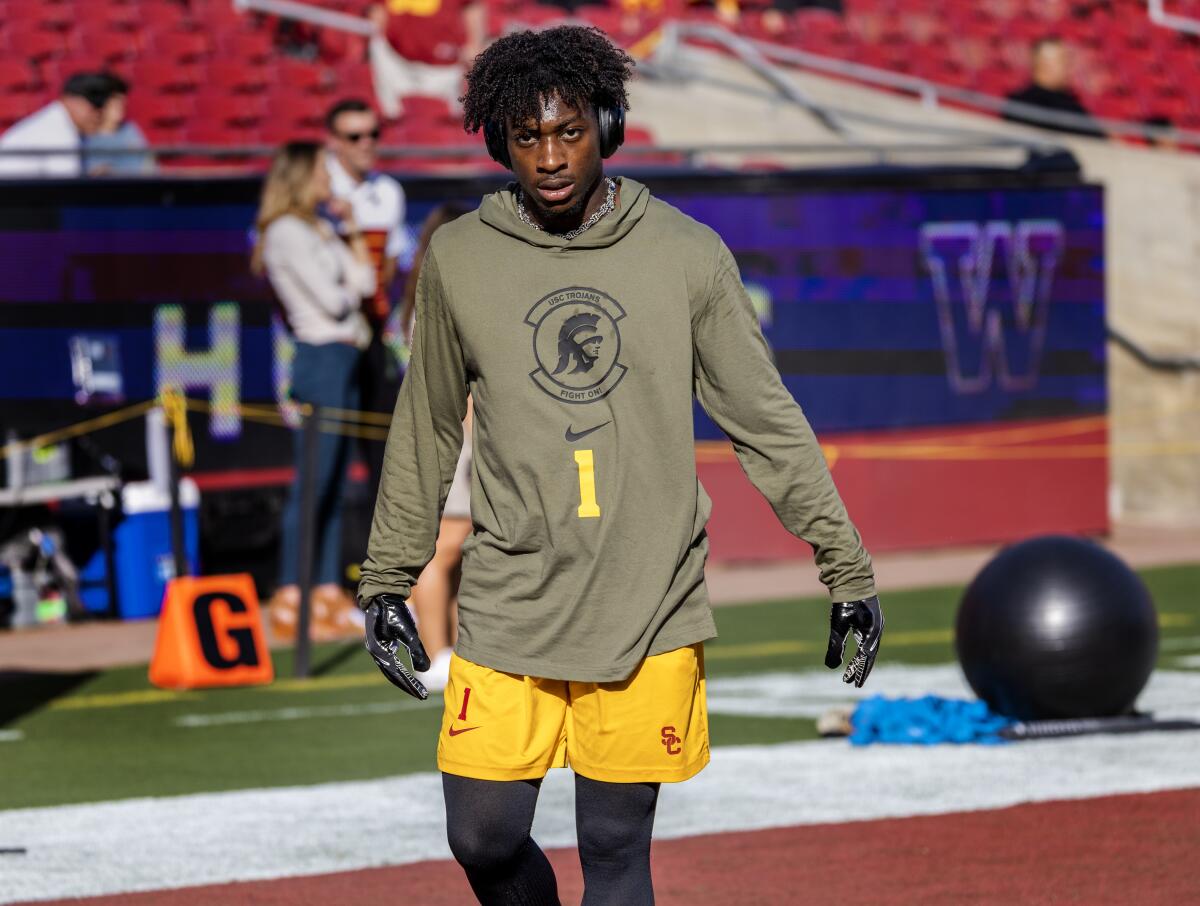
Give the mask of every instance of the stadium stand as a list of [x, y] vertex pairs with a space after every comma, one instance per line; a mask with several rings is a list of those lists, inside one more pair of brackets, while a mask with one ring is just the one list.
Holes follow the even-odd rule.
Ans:
[[[1089, 112], [1104, 118], [1137, 122], [1153, 120], [1184, 129], [1200, 129], [1200, 95], [1188, 91], [1185, 75], [1196, 69], [1200, 36], [1154, 25], [1140, 0], [1010, 0], [987, 4], [945, 3], [934, 0], [847, 0], [842, 16], [823, 8], [775, 9], [764, 0], [745, 1], [732, 19], [710, 4], [624, 0], [567, 9], [516, 0], [485, 0], [491, 35], [516, 23], [539, 26], [569, 19], [597, 25], [636, 51], [652, 48], [657, 29], [667, 20], [731, 24], [743, 36], [997, 97], [1008, 95], [1028, 78], [1030, 44], [1045, 35], [1060, 35], [1072, 49], [1076, 90]], [[202, 139], [208, 145], [244, 145], [315, 133], [323, 107], [334, 94], [369, 94], [371, 78], [363, 37], [236, 8], [230, 0], [0, 0], [0, 129], [47, 102], [70, 72], [107, 66], [132, 80], [131, 115], [155, 146]], [[404, 121], [390, 131], [390, 139], [419, 135], [425, 143], [460, 145], [465, 141], [444, 104], [431, 98], [406, 98]], [[363, 0], [313, 0], [314, 6], [359, 16], [365, 9]], [[1181, 14], [1200, 15], [1200, 2], [1189, 0], [1172, 5]]]

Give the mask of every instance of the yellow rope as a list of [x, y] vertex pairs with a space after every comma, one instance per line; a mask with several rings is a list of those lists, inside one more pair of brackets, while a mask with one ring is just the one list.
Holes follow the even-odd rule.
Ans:
[[[243, 418], [249, 421], [256, 421], [277, 426], [289, 427], [284, 416], [276, 407], [244, 404], [236, 404], [231, 408]], [[209, 414], [213, 412], [216, 407], [206, 400], [187, 398], [186, 402], [187, 408], [200, 413]], [[296, 404], [301, 416], [307, 417], [312, 413], [312, 407], [306, 404]]]
[[173, 429], [173, 452], [176, 460], [183, 468], [190, 468], [195, 462], [194, 446], [187, 419], [187, 400], [176, 387], [168, 386], [161, 389], [160, 398], [165, 417]]
[[41, 434], [27, 440], [11, 442], [0, 448], [0, 456], [7, 457], [24, 450], [37, 449], [53, 445], [62, 441], [103, 429], [140, 416], [157, 405], [157, 401], [149, 400], [59, 429]]
[[321, 414], [337, 420], [346, 421], [356, 421], [366, 424], [380, 425], [385, 427], [390, 425], [392, 418], [391, 414], [371, 411], [349, 410], [337, 408], [322, 407]]
[[382, 429], [342, 424], [336, 422], [322, 421], [319, 425], [319, 430], [328, 433], [332, 433], [372, 440], [387, 441], [388, 432]]
[[[842, 459], [879, 460], [1005, 460], [1096, 459], [1118, 454], [1129, 456], [1175, 456], [1200, 454], [1200, 443], [1189, 441], [1123, 442], [1041, 445], [1037, 443], [1112, 428], [1110, 416], [1083, 416], [1048, 424], [982, 429], [958, 435], [934, 434], [912, 441], [823, 444], [823, 451], [831, 468]], [[158, 400], [149, 400], [25, 440], [15, 441], [0, 447], [0, 457], [8, 457], [20, 451], [42, 448], [137, 418], [159, 404], [174, 430], [174, 456], [185, 469], [194, 465], [195, 449], [186, 416], [188, 410], [208, 414], [217, 409], [208, 400], [187, 398], [175, 387], [166, 387]], [[321, 407], [318, 427], [321, 432], [379, 441], [387, 440], [392, 416], [386, 413]], [[232, 408], [244, 419], [281, 427], [292, 427], [276, 405], [268, 404], [235, 404]], [[696, 460], [701, 463], [731, 460], [735, 457], [730, 443], [703, 441], [696, 444]], [[295, 409], [305, 418], [313, 416], [314, 406], [298, 402]]]

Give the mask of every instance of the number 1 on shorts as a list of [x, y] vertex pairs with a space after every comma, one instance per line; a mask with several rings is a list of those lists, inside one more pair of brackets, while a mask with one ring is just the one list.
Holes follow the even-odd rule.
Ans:
[[595, 518], [600, 516], [600, 508], [596, 500], [595, 477], [595, 471], [593, 453], [591, 449], [575, 450], [574, 457], [578, 467], [581, 502], [578, 511], [578, 518]]

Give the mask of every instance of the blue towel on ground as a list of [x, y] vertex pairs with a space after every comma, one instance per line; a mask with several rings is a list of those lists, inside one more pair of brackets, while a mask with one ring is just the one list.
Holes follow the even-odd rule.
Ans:
[[1006, 741], [998, 733], [1013, 721], [990, 711], [985, 702], [951, 699], [930, 695], [918, 699], [873, 697], [861, 701], [851, 716], [852, 732], [848, 740], [855, 745], [882, 743], [916, 745], [951, 743], [999, 744]]

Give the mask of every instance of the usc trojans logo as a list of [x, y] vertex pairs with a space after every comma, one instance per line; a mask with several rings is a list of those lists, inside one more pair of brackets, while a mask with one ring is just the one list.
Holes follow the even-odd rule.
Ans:
[[661, 731], [661, 742], [665, 747], [668, 755], [675, 756], [681, 754], [683, 739], [677, 735], [674, 726], [664, 726]]
[[587, 313], [579, 313], [568, 318], [559, 331], [558, 348], [559, 358], [553, 373], [555, 376], [572, 366], [567, 374], [573, 374], [590, 371], [598, 360], [603, 337], [597, 330], [599, 315]]
[[568, 287], [554, 292], [539, 300], [529, 311], [524, 322], [533, 328], [533, 352], [537, 368], [529, 375], [541, 389], [552, 397], [568, 403], [587, 403], [603, 398], [617, 386], [628, 369], [620, 363], [621, 339], [618, 323], [627, 315], [619, 303], [601, 291], [586, 287]]

